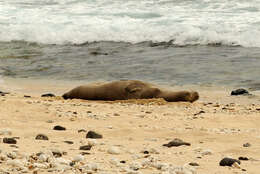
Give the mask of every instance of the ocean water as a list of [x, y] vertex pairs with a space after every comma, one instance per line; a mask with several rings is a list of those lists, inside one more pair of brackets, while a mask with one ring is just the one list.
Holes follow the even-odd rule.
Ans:
[[6, 0], [0, 0], [0, 80], [5, 77], [12, 78], [40, 79], [78, 81], [103, 81], [125, 79], [138, 79], [172, 85], [194, 84], [199, 85], [219, 85], [242, 86], [260, 89], [260, 0], [106, 0]]

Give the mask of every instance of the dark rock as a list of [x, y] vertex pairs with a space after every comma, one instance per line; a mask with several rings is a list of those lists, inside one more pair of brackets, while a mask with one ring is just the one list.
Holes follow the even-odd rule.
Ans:
[[195, 162], [190, 162], [189, 165], [192, 166], [199, 166], [199, 164]]
[[38, 134], [35, 138], [37, 140], [49, 140], [49, 139], [46, 135], [42, 134]]
[[96, 51], [91, 51], [90, 54], [93, 55], [97, 56], [98, 55], [108, 55], [108, 53]]
[[66, 130], [66, 128], [59, 125], [58, 125], [54, 127], [53, 130], [57, 130], [62, 131]]
[[60, 151], [56, 150], [52, 150], [52, 153], [54, 157], [59, 158], [57, 157], [62, 157], [62, 153]]
[[101, 139], [103, 136], [102, 135], [97, 133], [93, 131], [88, 131], [87, 135], [86, 133], [86, 138], [99, 139]]
[[250, 160], [246, 157], [240, 157], [237, 159], [242, 160], [246, 160], [244, 161]]
[[149, 154], [149, 151], [145, 150], [147, 151], [142, 152], [145, 154]]
[[188, 146], [192, 145], [190, 143], [186, 142], [183, 141], [183, 140], [176, 138], [175, 139], [166, 144], [163, 144], [163, 146], [169, 147], [169, 148], [173, 146], [177, 147], [180, 146], [184, 145]]
[[16, 144], [17, 142], [15, 138], [3, 138], [3, 143], [10, 144]]
[[28, 95], [24, 95], [24, 98], [30, 98], [32, 97]]
[[41, 97], [55, 97], [55, 95], [51, 93], [46, 93], [48, 94], [42, 94]]
[[72, 141], [64, 141], [65, 143], [70, 144], [74, 144], [74, 142]]
[[220, 166], [232, 166], [236, 161], [239, 165], [240, 163], [240, 161], [236, 159], [229, 158], [225, 157], [227, 158], [223, 158], [219, 163]]
[[125, 164], [127, 162], [124, 160], [122, 160], [119, 162]]
[[246, 95], [244, 94], [248, 95], [250, 93], [246, 90], [241, 88], [240, 89], [234, 90], [231, 92], [231, 95]]
[[78, 129], [78, 133], [84, 132], [88, 132], [84, 129], [80, 129], [79, 131]]
[[79, 150], [91, 150], [92, 146], [90, 145], [83, 145], [85, 146], [80, 146]]
[[243, 144], [243, 147], [250, 147], [252, 145], [250, 143], [247, 143]]
[[92, 153], [86, 152], [82, 152], [79, 154], [84, 155], [90, 155]]

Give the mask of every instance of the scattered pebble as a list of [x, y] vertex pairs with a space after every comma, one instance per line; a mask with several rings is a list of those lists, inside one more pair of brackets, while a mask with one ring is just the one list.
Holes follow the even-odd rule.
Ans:
[[51, 93], [46, 93], [48, 94], [42, 94], [41, 97], [55, 97], [55, 95]]
[[30, 98], [32, 97], [28, 95], [24, 95], [24, 98]]
[[248, 94], [250, 93], [246, 90], [241, 88], [239, 89], [233, 90], [231, 93], [231, 95], [241, 95]]
[[221, 166], [232, 166], [236, 161], [239, 165], [240, 163], [240, 161], [239, 160], [226, 157], [222, 159], [219, 164]]
[[79, 150], [91, 150], [92, 146], [90, 145], [83, 145], [85, 146], [80, 146]]
[[101, 139], [103, 136], [102, 135], [97, 133], [93, 131], [88, 131], [87, 135], [86, 133], [86, 138], [99, 139]]
[[88, 132], [84, 129], [80, 129], [79, 131], [78, 129], [78, 133], [84, 132]]
[[72, 141], [64, 141], [65, 143], [70, 144], [74, 144], [74, 142]]
[[252, 145], [250, 143], [247, 143], [243, 144], [243, 147], [250, 147]]
[[62, 126], [58, 125], [54, 127], [53, 130], [63, 130], [61, 131], [66, 130], [66, 128]]
[[189, 165], [192, 166], [199, 166], [199, 164], [195, 162], [190, 162]]
[[16, 144], [17, 142], [15, 138], [3, 138], [3, 143], [10, 144]]
[[192, 145], [190, 143], [186, 142], [185, 142], [182, 140], [178, 138], [175, 138], [175, 139], [166, 144], [163, 144], [163, 146], [170, 147], [168, 148], [175, 146], [176, 147], [184, 145], [188, 146]]
[[242, 160], [250, 160], [246, 157], [240, 157], [237, 159]]
[[38, 134], [35, 138], [37, 140], [49, 140], [49, 139], [46, 135], [42, 134]]

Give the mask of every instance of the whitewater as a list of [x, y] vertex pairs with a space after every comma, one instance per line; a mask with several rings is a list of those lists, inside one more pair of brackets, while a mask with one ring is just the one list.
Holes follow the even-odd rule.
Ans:
[[260, 47], [260, 0], [126, 0], [41, 0], [0, 0], [0, 41], [4, 42], [17, 41], [24, 41], [41, 43], [46, 44], [79, 44], [87, 42], [106, 41], [138, 43], [146, 41], [160, 42], [169, 41], [176, 45], [203, 45], [218, 44], [232, 46], [255, 47]]

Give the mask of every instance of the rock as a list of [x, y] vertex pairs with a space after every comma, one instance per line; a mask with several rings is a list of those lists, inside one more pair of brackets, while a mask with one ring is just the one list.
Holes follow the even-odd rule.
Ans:
[[46, 93], [48, 94], [42, 94], [41, 97], [55, 97], [55, 95], [51, 93]]
[[35, 138], [37, 140], [49, 140], [49, 139], [46, 135], [42, 134], [38, 134]]
[[231, 95], [243, 95], [247, 94], [248, 96], [249, 92], [246, 90], [241, 88], [239, 89], [233, 90], [231, 93]]
[[52, 149], [51, 151], [53, 156], [57, 158], [57, 157], [61, 157], [62, 156], [62, 152], [56, 149]]
[[252, 145], [250, 143], [247, 143], [243, 144], [243, 147], [250, 147]]
[[70, 144], [74, 144], [74, 142], [72, 141], [64, 141], [65, 143]]
[[24, 98], [30, 98], [32, 97], [28, 95], [24, 95]]
[[3, 138], [3, 143], [10, 144], [16, 144], [17, 143], [16, 139], [12, 138]]
[[199, 166], [199, 164], [195, 162], [190, 162], [189, 165], [192, 166]]
[[84, 129], [80, 129], [79, 131], [78, 129], [78, 133], [84, 132], [88, 132]]
[[93, 131], [88, 131], [87, 135], [86, 133], [86, 138], [99, 139], [101, 139], [103, 136], [102, 135], [97, 133]]
[[183, 140], [176, 138], [175, 139], [171, 141], [167, 144], [163, 144], [163, 146], [169, 147], [169, 148], [173, 146], [177, 147], [180, 146], [184, 145], [188, 146], [192, 145], [190, 143], [186, 142], [183, 141]]
[[109, 147], [109, 148], [107, 152], [110, 154], [120, 154], [121, 151], [120, 151], [119, 147], [113, 146]]
[[80, 146], [79, 150], [91, 150], [92, 146], [88, 145], [83, 145], [85, 146]]
[[88, 145], [93, 146], [95, 146], [99, 143], [95, 140], [97, 139], [89, 139], [88, 141]]
[[66, 130], [66, 128], [59, 125], [58, 125], [54, 127], [53, 130], [57, 130], [61, 131]]
[[240, 157], [237, 159], [242, 160], [250, 160], [246, 157]]
[[236, 161], [239, 165], [240, 163], [240, 161], [238, 160], [226, 157], [222, 159], [219, 164], [221, 166], [232, 166]]

